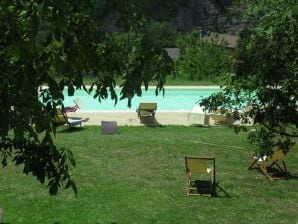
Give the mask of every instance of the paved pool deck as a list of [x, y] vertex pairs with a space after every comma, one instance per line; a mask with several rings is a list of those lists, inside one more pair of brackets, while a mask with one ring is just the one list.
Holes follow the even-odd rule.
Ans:
[[[147, 118], [143, 120], [140, 120], [137, 115], [137, 112], [133, 111], [87, 111], [79, 110], [74, 113], [68, 113], [68, 117], [72, 118], [81, 119], [83, 120], [83, 125], [100, 125], [102, 121], [117, 121], [118, 126], [140, 126], [148, 124], [169, 125], [179, 125], [188, 126], [194, 124], [189, 119], [189, 113], [192, 111], [161, 111], [157, 110], [154, 119]], [[220, 86], [165, 86], [165, 89], [169, 88], [184, 89], [220, 89]], [[196, 117], [200, 120], [204, 119], [204, 113], [200, 114], [196, 114]], [[211, 120], [209, 124], [212, 125], [213, 121]], [[153, 86], [149, 86], [149, 88], [156, 88]]]
[[68, 113], [68, 117], [72, 118], [81, 119], [83, 120], [83, 125], [100, 125], [102, 121], [117, 121], [118, 126], [140, 126], [152, 123], [152, 124], [169, 125], [182, 125], [187, 126], [191, 124], [188, 121], [188, 112], [169, 112], [157, 111], [154, 119], [150, 118], [147, 118], [141, 121], [138, 117], [136, 112], [84, 112]]

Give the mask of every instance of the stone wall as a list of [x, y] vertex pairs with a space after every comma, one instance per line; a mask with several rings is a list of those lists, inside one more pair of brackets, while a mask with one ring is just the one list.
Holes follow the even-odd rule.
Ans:
[[243, 25], [237, 21], [232, 21], [228, 19], [227, 12], [228, 6], [230, 5], [230, 1], [228, 0], [214, 1], [216, 0], [189, 0], [187, 5], [179, 8], [178, 13], [176, 17], [169, 21], [174, 28], [179, 31], [187, 31], [191, 30], [195, 28], [201, 29], [203, 33], [211, 32], [228, 33], [234, 33], [241, 29]]
[[[145, 13], [151, 18], [158, 21], [165, 22], [169, 23], [172, 28], [177, 31], [182, 32], [190, 31], [194, 29], [199, 29], [205, 34], [209, 32], [227, 33], [234, 34], [238, 31], [243, 27], [243, 23], [237, 19], [230, 20], [227, 13], [228, 10], [231, 5], [231, 0], [186, 0], [183, 4], [179, 5], [176, 10], [168, 15], [168, 11], [174, 10], [172, 9], [167, 10], [162, 4], [152, 4], [150, 10]], [[117, 13], [112, 5], [109, 7], [105, 8], [102, 19], [100, 18], [103, 23], [104, 30], [109, 31], [117, 31], [115, 23], [117, 17]]]

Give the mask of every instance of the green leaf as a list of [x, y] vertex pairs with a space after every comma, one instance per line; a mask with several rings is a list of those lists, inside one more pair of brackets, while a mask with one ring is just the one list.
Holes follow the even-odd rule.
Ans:
[[53, 181], [49, 183], [49, 193], [52, 195], [56, 195], [58, 191], [59, 185], [56, 181]]
[[37, 133], [42, 133], [45, 129], [45, 128], [42, 123], [41, 125], [38, 121], [36, 124], [35, 122], [35, 128]]
[[68, 96], [73, 96], [74, 95], [75, 89], [73, 85], [69, 85], [68, 88]]
[[72, 188], [76, 196], [77, 196], [78, 191], [75, 183], [73, 180], [69, 179], [66, 184], [65, 187], [65, 189], [68, 189], [70, 186]]
[[68, 158], [72, 166], [75, 167], [76, 165], [76, 163], [74, 159], [72, 151], [68, 150], [67, 152], [68, 154]]

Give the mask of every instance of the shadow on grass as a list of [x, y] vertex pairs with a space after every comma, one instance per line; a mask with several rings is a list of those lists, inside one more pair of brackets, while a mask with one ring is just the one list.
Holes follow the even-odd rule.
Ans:
[[277, 172], [275, 173], [271, 173], [271, 175], [273, 179], [277, 179], [278, 181], [278, 179], [289, 180], [298, 179], [298, 176], [293, 174], [287, 173], [283, 173]]
[[193, 180], [195, 181], [191, 181], [191, 187], [193, 188], [190, 193], [193, 194], [208, 195], [212, 194], [212, 191], [211, 182], [206, 180]]
[[69, 127], [71, 128], [67, 128], [62, 130], [57, 131], [57, 133], [66, 133], [79, 132], [84, 130], [83, 127]]
[[[55, 222], [52, 224], [63, 224], [60, 222]], [[112, 223], [107, 223], [110, 224], [117, 224], [117, 222], [110, 222]], [[0, 223], [3, 224], [10, 224], [8, 223]], [[93, 224], [100, 224], [97, 222], [95, 223]]]
[[232, 125], [211, 125], [197, 124], [193, 124], [189, 126], [197, 128], [213, 129], [222, 129], [227, 127], [230, 128], [234, 128], [234, 126]]
[[294, 179], [298, 179], [298, 175], [294, 174], [289, 174], [287, 179], [286, 177], [286, 180]]
[[191, 183], [192, 187], [196, 188], [193, 193], [203, 195], [207, 195], [211, 194], [213, 197], [226, 198], [231, 198], [231, 197], [226, 190], [217, 183], [215, 185], [215, 192], [212, 192], [211, 188], [212, 189], [210, 181], [202, 180], [195, 180], [192, 184]]
[[157, 118], [150, 116], [146, 116], [148, 117], [140, 117], [140, 123], [146, 125], [144, 126], [153, 127], [164, 127], [155, 119]]
[[219, 185], [219, 183], [216, 183], [216, 187], [215, 185], [216, 190], [215, 197], [226, 198], [231, 198], [231, 197], [226, 190]]
[[209, 128], [212, 126], [201, 124], [192, 124], [189, 126], [193, 127], [198, 128]]
[[[274, 179], [278, 180], [280, 179], [287, 180], [298, 179], [298, 175], [296, 174], [292, 174], [288, 172], [282, 172], [281, 170], [274, 167], [267, 167], [267, 171], [270, 176]], [[261, 170], [257, 167], [253, 167], [255, 168], [251, 168], [251, 170], [255, 170], [257, 171], [266, 178], [266, 177]]]

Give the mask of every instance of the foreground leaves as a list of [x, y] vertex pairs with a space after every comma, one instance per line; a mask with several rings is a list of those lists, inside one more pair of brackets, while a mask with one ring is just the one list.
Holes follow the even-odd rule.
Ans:
[[[98, 24], [91, 16], [93, 11], [91, 1], [73, 1], [43, 0], [39, 1], [3, 0], [0, 4], [0, 26], [2, 33], [0, 37], [0, 79], [0, 150], [2, 158], [2, 165], [6, 166], [11, 156], [16, 164], [24, 166], [23, 173], [34, 175], [42, 183], [48, 183], [50, 194], [56, 194], [59, 188], [72, 188], [76, 194], [77, 189], [70, 175], [70, 169], [76, 164], [70, 151], [56, 147], [54, 140], [56, 129], [52, 124], [52, 120], [55, 116], [57, 107], [63, 107], [63, 89], [68, 86], [68, 94], [73, 95], [76, 89], [81, 88], [89, 91], [83, 83], [84, 75], [93, 75], [97, 81], [91, 86], [96, 88], [94, 97], [105, 98], [109, 95], [117, 102], [117, 97], [114, 90], [115, 85], [115, 79], [119, 77], [123, 80], [121, 98], [127, 98], [129, 106], [134, 94], [141, 95], [141, 84], [147, 86], [150, 80], [157, 81], [157, 92], [161, 91], [165, 82], [164, 77], [171, 72], [171, 61], [161, 49], [154, 48], [154, 44], [146, 42], [142, 23], [137, 22], [139, 17], [136, 13], [132, 14], [132, 20], [128, 20], [127, 32], [134, 38], [126, 41], [128, 48], [123, 49], [113, 41], [109, 42], [108, 36], [102, 33]], [[130, 13], [133, 9], [127, 1], [127, 6], [122, 13]], [[117, 53], [121, 57], [114, 57]], [[122, 60], [124, 56], [128, 59]]]
[[298, 5], [292, 1], [287, 1], [275, 0], [273, 1], [252, 1], [248, 3], [247, 18], [250, 23], [240, 34], [240, 41], [237, 56], [238, 61], [235, 65], [235, 74], [228, 75], [223, 85], [224, 92], [219, 95], [213, 95], [201, 103], [209, 110], [215, 110], [220, 108], [223, 113], [229, 112], [235, 114], [234, 118], [245, 124], [250, 123], [252, 118], [254, 123], [262, 125], [256, 131], [250, 139], [256, 143], [262, 151], [275, 145], [281, 145], [286, 144], [285, 148], [288, 149], [289, 142], [294, 141], [298, 134], [297, 130], [298, 124], [297, 101], [298, 103], [298, 67], [297, 63], [298, 47]]

